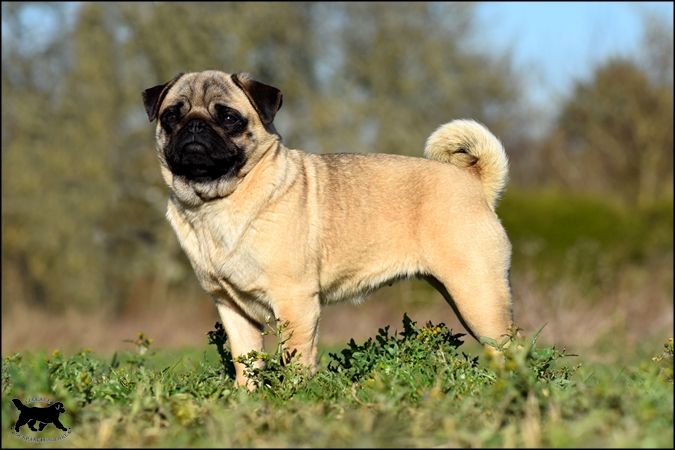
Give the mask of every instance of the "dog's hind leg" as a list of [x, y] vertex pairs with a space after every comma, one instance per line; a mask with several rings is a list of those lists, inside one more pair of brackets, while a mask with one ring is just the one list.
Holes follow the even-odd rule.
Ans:
[[485, 343], [484, 338], [489, 338], [498, 341], [509, 333], [509, 329], [512, 323], [512, 315], [510, 293], [508, 282], [503, 280], [492, 281], [493, 285], [468, 282], [463, 277], [462, 271], [455, 270], [452, 276], [431, 276], [425, 277], [442, 295], [455, 312], [467, 331], [480, 342]]
[[39, 429], [39, 431], [41, 431], [49, 424], [46, 422], [40, 422]]
[[454, 249], [450, 252], [444, 252], [442, 246], [438, 246], [431, 256], [429, 270], [431, 275], [425, 277], [444, 297], [454, 310], [469, 333], [482, 343], [486, 337], [498, 341], [508, 334], [513, 321], [509, 278], [510, 246], [504, 235], [491, 234], [474, 248], [467, 246], [462, 250]]
[[31, 419], [28, 421], [28, 425], [31, 430], [36, 432], [38, 431], [34, 426], [36, 423], [36, 419]]

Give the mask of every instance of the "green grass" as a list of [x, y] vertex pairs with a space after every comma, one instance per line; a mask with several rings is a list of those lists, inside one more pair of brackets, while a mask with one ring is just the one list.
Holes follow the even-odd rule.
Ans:
[[[566, 355], [563, 349], [537, 345], [535, 337], [512, 337], [501, 364], [482, 355], [467, 355], [463, 350], [463, 337], [440, 324], [420, 327], [405, 316], [401, 332], [381, 328], [375, 337], [361, 343], [352, 341], [338, 351], [322, 353], [319, 371], [310, 378], [299, 365], [283, 365], [278, 352], [249, 356], [248, 361], [261, 357], [267, 359], [267, 369], [249, 372], [259, 387], [254, 393], [235, 388], [228, 367], [232, 360], [226, 345], [219, 350], [211, 346], [199, 351], [167, 352], [152, 349], [151, 340], [139, 335], [136, 352], [123, 351], [104, 359], [86, 351], [71, 355], [15, 354], [2, 359], [2, 446], [35, 446], [13, 435], [11, 428], [18, 416], [11, 398], [46, 397], [63, 402], [67, 410], [61, 421], [72, 430], [69, 436], [48, 446], [83, 446], [258, 447], [281, 446], [319, 447], [538, 446], [561, 447], [673, 447], [673, 424], [672, 339], [663, 350], [656, 348], [631, 366], [584, 364], [582, 356]], [[216, 348], [224, 343], [225, 336], [216, 329], [208, 339]], [[40, 436], [60, 435], [51, 425]]]

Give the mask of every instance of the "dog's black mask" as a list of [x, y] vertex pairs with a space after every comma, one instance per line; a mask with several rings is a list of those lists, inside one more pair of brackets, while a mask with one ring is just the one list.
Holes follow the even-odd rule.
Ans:
[[[164, 150], [165, 158], [169, 168], [174, 175], [181, 176], [193, 181], [203, 182], [236, 175], [245, 162], [245, 152], [239, 148], [227, 137], [223, 137], [210, 126], [206, 121], [199, 118], [193, 118], [186, 121], [184, 126], [173, 135], [168, 146]], [[161, 121], [166, 130], [171, 132], [173, 127], [170, 121]], [[231, 134], [236, 130], [226, 130], [225, 134]]]

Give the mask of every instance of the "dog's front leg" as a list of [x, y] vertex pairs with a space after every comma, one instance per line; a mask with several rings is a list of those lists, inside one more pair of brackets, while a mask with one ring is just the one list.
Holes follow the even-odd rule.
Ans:
[[57, 419], [55, 419], [53, 423], [57, 428], [62, 430], [64, 431], [68, 431], [66, 427]]
[[14, 429], [17, 433], [19, 431], [20, 427], [27, 423], [29, 420], [29, 418], [24, 414], [20, 414], [19, 418], [16, 423]]
[[275, 306], [275, 313], [278, 324], [283, 326], [282, 333], [284, 357], [286, 362], [297, 361], [311, 369], [311, 373], [315, 373], [316, 366], [319, 320], [321, 307], [318, 296], [299, 296], [286, 293]]
[[[216, 301], [216, 306], [225, 329], [230, 345], [233, 360], [254, 350], [260, 352], [263, 350], [263, 343], [262, 326], [248, 317], [229, 299], [218, 298]], [[248, 379], [244, 373], [245, 366], [239, 362], [234, 362], [237, 385], [246, 387], [250, 390], [256, 389], [253, 383]], [[262, 360], [255, 364], [262, 367]]]

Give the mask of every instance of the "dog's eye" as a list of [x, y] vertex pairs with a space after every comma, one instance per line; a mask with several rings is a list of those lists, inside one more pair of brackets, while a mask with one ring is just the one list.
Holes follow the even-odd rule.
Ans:
[[222, 118], [221, 120], [223, 124], [228, 125], [232, 125], [236, 124], [239, 120], [239, 119], [236, 115], [229, 113], [225, 113]]
[[174, 122], [178, 119], [178, 115], [177, 113], [173, 111], [169, 111], [163, 115], [163, 120], [166, 122]]
[[232, 110], [222, 105], [216, 105], [216, 120], [221, 124], [228, 127], [232, 127], [238, 125], [242, 120], [242, 118]]
[[175, 124], [180, 118], [180, 110], [182, 106], [182, 102], [172, 107], [166, 109], [163, 113], [161, 117], [161, 121], [165, 124], [170, 126]]

